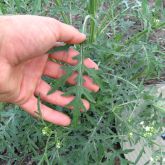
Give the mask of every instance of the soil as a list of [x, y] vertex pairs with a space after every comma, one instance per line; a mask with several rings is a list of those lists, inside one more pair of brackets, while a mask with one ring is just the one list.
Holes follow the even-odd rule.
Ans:
[[153, 33], [150, 37], [150, 41], [153, 43], [158, 43], [161, 47], [164, 52], [165, 52], [165, 29], [160, 29], [162, 30], [158, 30]]

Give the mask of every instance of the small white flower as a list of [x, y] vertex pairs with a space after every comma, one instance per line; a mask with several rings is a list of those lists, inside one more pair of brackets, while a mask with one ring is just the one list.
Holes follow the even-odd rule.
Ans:
[[133, 135], [133, 133], [131, 132], [127, 135], [130, 137], [134, 136]]
[[52, 134], [52, 130], [48, 127], [44, 127], [42, 130], [42, 134], [48, 136], [50, 136]]
[[144, 121], [142, 121], [141, 120], [140, 125], [144, 125]]
[[144, 126], [145, 131], [149, 133], [153, 133], [155, 131], [154, 127], [150, 126], [146, 126], [145, 128]]
[[161, 21], [159, 19], [155, 19], [155, 22], [158, 23]]
[[61, 148], [61, 144], [59, 140], [56, 144], [56, 148], [58, 149]]
[[148, 126], [146, 126], [145, 129], [148, 133], [150, 131], [150, 127]]
[[150, 160], [152, 162], [155, 160], [151, 157]]
[[163, 158], [163, 162], [165, 162], [165, 158]]
[[159, 156], [156, 156], [155, 159], [155, 161], [158, 161], [160, 159]]

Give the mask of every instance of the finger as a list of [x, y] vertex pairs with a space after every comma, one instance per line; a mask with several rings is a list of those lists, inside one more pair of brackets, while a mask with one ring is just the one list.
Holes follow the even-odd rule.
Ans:
[[[62, 113], [52, 109], [42, 104], [40, 104], [40, 108], [41, 114], [43, 119], [47, 121], [57, 125], [66, 126], [70, 124], [71, 123], [71, 119], [66, 115]], [[34, 116], [38, 117], [37, 111], [38, 113], [38, 108], [37, 103], [38, 105], [37, 97], [36, 99], [33, 95], [27, 102], [22, 105], [21, 104], [21, 108], [25, 110], [27, 112]]]
[[[69, 52], [64, 51], [56, 52], [52, 54], [49, 55], [49, 57], [59, 61], [67, 63], [71, 65], [75, 65], [78, 64], [78, 60], [73, 58], [79, 55], [79, 52], [71, 48], [67, 51]], [[86, 58], [84, 61], [84, 65], [87, 67], [92, 69], [93, 68], [97, 70], [98, 70], [98, 65], [93, 61], [89, 58]]]
[[[52, 104], [57, 105], [63, 107], [64, 107], [70, 103], [72, 100], [73, 102], [74, 96], [63, 96], [64, 93], [62, 91], [58, 91], [58, 90], [53, 93], [49, 95], [46, 94], [50, 91], [51, 87], [49, 84], [42, 80], [41, 79], [36, 89], [35, 93], [36, 95], [40, 95], [41, 99]], [[88, 109], [89, 111], [90, 106], [88, 101], [84, 99], [82, 99], [82, 101], [87, 111]]]
[[49, 61], [48, 61], [44, 69], [43, 75], [57, 79], [64, 75], [65, 75], [66, 72], [62, 69], [62, 65], [55, 62]]
[[63, 42], [71, 44], [77, 44], [82, 42], [86, 39], [86, 35], [82, 33], [80, 33], [77, 29], [70, 25], [68, 25], [58, 21], [58, 33], [57, 37], [58, 35], [57, 40], [59, 42]]
[[71, 65], [76, 65], [78, 62], [78, 60], [73, 58], [79, 55], [79, 54], [80, 53], [72, 48], [68, 48], [70, 49], [66, 52], [67, 51], [59, 51], [49, 55], [50, 58], [63, 62], [67, 63]]
[[[55, 19], [48, 17], [37, 16], [27, 15], [18, 15], [16, 16], [1, 16], [2, 23], [4, 23], [6, 28], [5, 32], [7, 35], [4, 42], [9, 42], [10, 44], [5, 45], [4, 48], [4, 54], [9, 54], [9, 59], [12, 57], [16, 65], [17, 64], [25, 60], [30, 59], [37, 56], [45, 55], [46, 52], [56, 45], [56, 42], [64, 42], [72, 44], [77, 44], [82, 42], [85, 40], [86, 36], [78, 31], [77, 29], [70, 25], [65, 24], [60, 22]], [[16, 58], [13, 54], [13, 51], [16, 56]]]
[[99, 68], [97, 64], [89, 58], [86, 58], [84, 61], [84, 65], [88, 68], [98, 70]]
[[[59, 78], [65, 74], [65, 72], [61, 67], [63, 66], [60, 64], [58, 64], [54, 62], [50, 61], [47, 62], [43, 75], [44, 74], [46, 76], [51, 77], [56, 79]], [[83, 84], [83, 86], [92, 91], [97, 92], [99, 90], [99, 86], [93, 83], [93, 81], [90, 77], [85, 75], [84, 77], [83, 75], [83, 79], [85, 80]], [[73, 73], [71, 77], [68, 78], [67, 82], [73, 85], [77, 84], [76, 83], [76, 78], [78, 74], [77, 73]]]
[[[89, 76], [85, 75], [83, 77], [84, 83], [83, 81], [83, 86], [90, 90], [90, 91], [97, 92], [99, 90], [99, 86], [93, 83], [93, 81]], [[75, 74], [71, 74], [73, 75], [69, 77], [67, 81], [69, 83], [72, 85], [75, 85], [76, 83], [76, 78], [78, 75], [78, 73], [73, 73]]]

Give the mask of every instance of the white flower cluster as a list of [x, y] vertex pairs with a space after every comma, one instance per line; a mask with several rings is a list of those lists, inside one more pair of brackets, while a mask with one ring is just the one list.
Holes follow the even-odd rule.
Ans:
[[50, 136], [52, 134], [52, 130], [48, 127], [44, 127], [42, 130], [42, 134], [48, 136]]
[[145, 130], [144, 137], [149, 137], [153, 136], [153, 135], [156, 131], [156, 129], [152, 126], [145, 126], [144, 121], [140, 122], [140, 124], [143, 128]]
[[59, 149], [61, 148], [61, 143], [62, 142], [58, 141], [56, 143], [56, 148]]

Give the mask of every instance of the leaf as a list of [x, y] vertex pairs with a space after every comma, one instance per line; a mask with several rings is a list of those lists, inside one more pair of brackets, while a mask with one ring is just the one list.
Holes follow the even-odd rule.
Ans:
[[54, 47], [47, 52], [48, 54], [52, 54], [59, 51], [66, 51], [67, 52], [71, 46], [74, 46], [71, 44], [67, 44], [63, 46]]
[[70, 86], [72, 87], [68, 87], [67, 90], [63, 95], [64, 96], [75, 95], [77, 91], [77, 86]]
[[37, 101], [37, 112], [36, 113], [38, 116], [39, 117], [42, 119], [41, 107], [40, 106], [41, 101], [40, 96], [38, 96]]
[[[95, 83], [101, 87], [103, 86], [102, 83], [101, 78], [96, 74], [98, 74], [98, 72], [100, 76], [102, 72], [97, 70], [88, 68], [84, 66], [84, 72], [85, 72], [92, 78]], [[101, 73], [99, 73], [99, 72], [100, 72]]]
[[126, 149], [122, 152], [125, 154], [127, 154], [135, 150], [133, 149]]
[[68, 78], [72, 75], [72, 71], [70, 70], [68, 70], [66, 74], [61, 77], [61, 78], [54, 80], [53, 85], [53, 86], [49, 92], [46, 94], [48, 95], [52, 94], [54, 92], [65, 84]]
[[90, 102], [95, 103], [96, 103], [94, 99], [89, 90], [83, 87], [83, 94]]
[[101, 161], [105, 153], [105, 149], [103, 145], [104, 144], [99, 143], [97, 147], [98, 149], [98, 160]]
[[137, 164], [141, 158], [143, 154], [144, 152], [145, 154], [144, 146], [139, 153], [139, 154], [136, 159], [135, 162], [135, 164]]
[[82, 101], [82, 100], [77, 97], [75, 97], [75, 99], [66, 106], [70, 106], [74, 107], [73, 112], [73, 123], [72, 121], [73, 125], [74, 128], [77, 127], [78, 122], [80, 115], [80, 110], [86, 111], [85, 107]]

